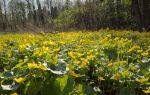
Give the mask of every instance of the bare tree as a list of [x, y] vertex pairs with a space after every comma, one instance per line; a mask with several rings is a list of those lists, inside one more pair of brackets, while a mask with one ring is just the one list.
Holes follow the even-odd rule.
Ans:
[[4, 16], [3, 29], [6, 30], [7, 28], [7, 22], [8, 24], [7, 17], [7, 11], [6, 0], [3, 0], [3, 4], [4, 12]]
[[2, 27], [3, 25], [3, 19], [2, 6], [1, 7], [2, 3], [0, 0], [0, 29], [4, 28]]

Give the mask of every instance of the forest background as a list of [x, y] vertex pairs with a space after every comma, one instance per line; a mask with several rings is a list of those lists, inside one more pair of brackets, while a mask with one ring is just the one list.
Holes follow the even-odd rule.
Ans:
[[38, 31], [58, 31], [91, 30], [98, 30], [102, 28], [119, 29], [146, 31], [150, 30], [150, 0], [0, 0], [0, 31], [13, 31], [11, 32], [20, 31], [18, 32], [31, 31], [33, 32]]

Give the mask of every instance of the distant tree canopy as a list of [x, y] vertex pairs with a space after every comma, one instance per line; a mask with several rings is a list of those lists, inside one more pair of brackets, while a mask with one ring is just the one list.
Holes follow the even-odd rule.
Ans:
[[39, 0], [10, 0], [8, 3], [8, 0], [0, 0], [0, 30], [4, 31], [16, 31], [22, 29], [31, 30], [31, 31], [39, 28], [44, 29], [49, 31], [64, 30], [66, 31], [71, 29], [76, 30], [97, 30], [102, 28], [106, 28], [108, 27], [114, 29], [131, 29], [143, 31], [141, 30], [150, 30], [150, 0], [72, 0]]

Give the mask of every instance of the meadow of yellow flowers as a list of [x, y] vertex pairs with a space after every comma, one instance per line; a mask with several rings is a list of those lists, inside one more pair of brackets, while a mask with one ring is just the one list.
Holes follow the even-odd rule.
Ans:
[[99, 31], [92, 32], [88, 31], [84, 32], [81, 31], [77, 32], [69, 32], [47, 33], [42, 32], [37, 34], [0, 34], [0, 95], [150, 95], [150, 33], [142, 33], [130, 31], [99, 30]]

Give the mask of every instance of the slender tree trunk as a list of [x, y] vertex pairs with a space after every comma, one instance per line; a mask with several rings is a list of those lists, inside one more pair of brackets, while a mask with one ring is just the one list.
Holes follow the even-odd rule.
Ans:
[[3, 0], [3, 3], [4, 7], [3, 5], [4, 9], [4, 16], [3, 29], [6, 30], [7, 28], [7, 9], [6, 4], [6, 0]]
[[121, 4], [121, 0], [117, 0], [116, 3], [116, 9], [117, 13], [116, 11], [117, 15], [116, 21], [117, 25], [117, 28], [120, 29], [121, 27], [121, 19], [122, 21], [121, 16], [121, 10], [122, 12]]
[[1, 1], [0, 4], [0, 29], [2, 29], [3, 20], [3, 16], [2, 12]]
[[39, 26], [43, 25], [43, 21], [44, 23], [43, 18], [44, 20], [43, 16], [41, 4], [40, 0], [36, 0], [38, 8], [37, 12], [38, 10], [37, 14], [38, 12], [38, 16], [37, 19], [38, 17]]
[[132, 6], [131, 4], [132, 10], [132, 14], [135, 18], [136, 22], [138, 25], [139, 32], [140, 31], [142, 31], [143, 25], [143, 18], [140, 6], [139, 0], [132, 0]]
[[150, 0], [141, 0], [142, 6], [143, 22], [143, 25], [146, 30], [150, 31]]
[[[30, 20], [32, 19], [32, 15], [31, 4], [30, 0], [26, 0], [27, 4], [28, 14], [29, 21]], [[33, 1], [34, 0], [32, 0], [32, 1]]]

